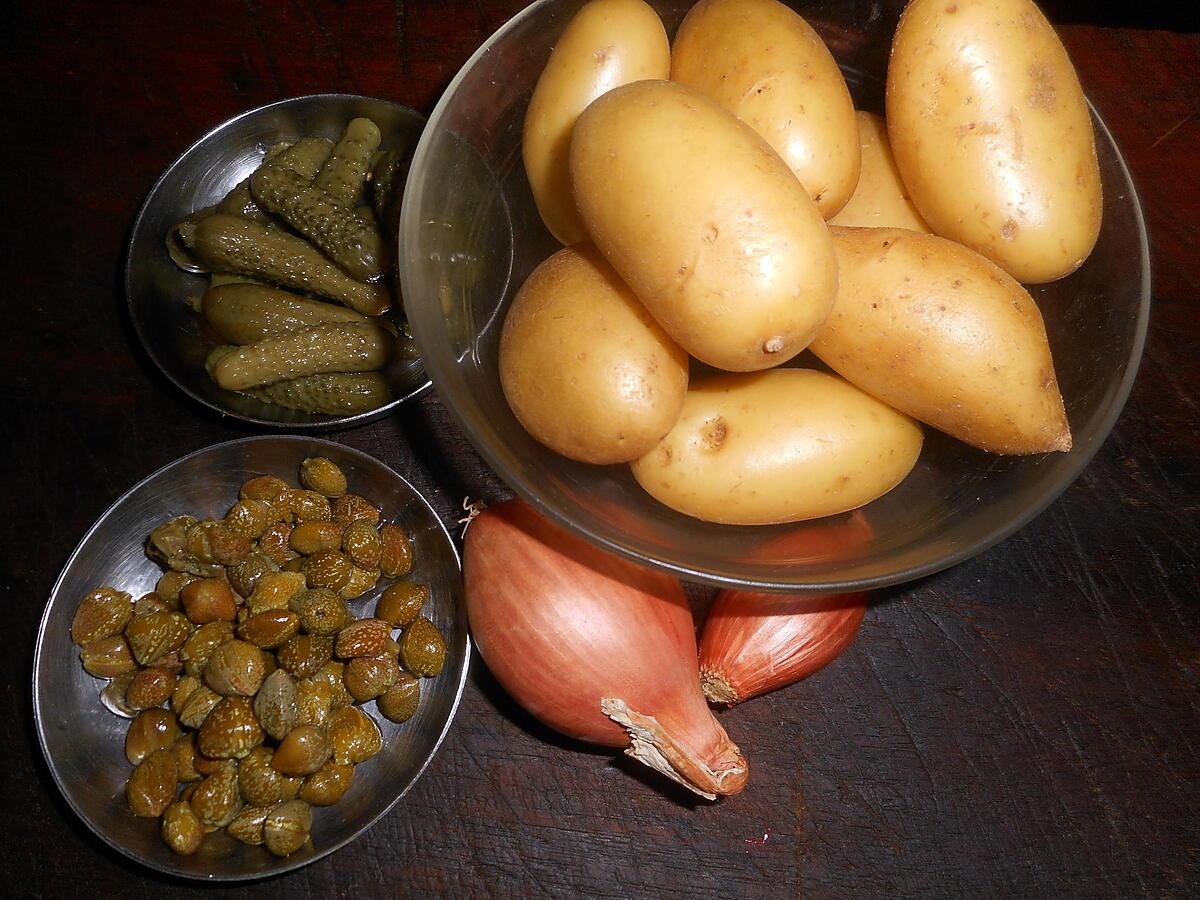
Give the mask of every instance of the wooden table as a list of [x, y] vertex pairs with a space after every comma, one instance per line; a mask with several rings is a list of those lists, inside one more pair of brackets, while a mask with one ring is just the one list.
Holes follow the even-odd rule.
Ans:
[[[422, 781], [384, 821], [345, 850], [287, 877], [220, 892], [225, 896], [523, 895], [692, 896], [1195, 896], [1200, 887], [1200, 626], [1199, 310], [1200, 35], [1126, 26], [1188, 25], [1177, 9], [1159, 21], [1144, 4], [1102, 24], [1089, 24], [1087, 3], [1052, 4], [1089, 95], [1111, 126], [1140, 190], [1151, 233], [1155, 306], [1140, 377], [1116, 430], [1076, 485], [1020, 534], [954, 570], [878, 596], [856, 644], [837, 663], [798, 686], [730, 711], [722, 720], [754, 758], [749, 790], [728, 802], [692, 807], [611, 761], [548, 734], [506, 699], [477, 659], [453, 730]], [[19, 3], [6, 13], [0, 63], [4, 166], [4, 396], [3, 605], [9, 651], [2, 659], [0, 802], [6, 819], [0, 878], [32, 895], [150, 896], [199, 894], [201, 888], [164, 881], [105, 848], [67, 808], [46, 773], [33, 731], [28, 686], [37, 619], [59, 568], [91, 522], [130, 484], [190, 450], [246, 433], [189, 402], [154, 370], [132, 336], [121, 287], [124, 244], [138, 206], [159, 172], [199, 135], [232, 114], [281, 97], [320, 91], [351, 91], [393, 99], [426, 112], [472, 50], [522, 5], [520, 0], [481, 0], [471, 3], [213, 1], [208, 3]], [[381, 457], [427, 490], [449, 522], [463, 497], [504, 493], [431, 393], [393, 417], [335, 438]]]

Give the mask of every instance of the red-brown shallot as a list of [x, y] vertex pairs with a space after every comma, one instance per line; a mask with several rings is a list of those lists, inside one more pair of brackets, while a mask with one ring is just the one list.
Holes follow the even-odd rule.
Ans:
[[832, 661], [854, 640], [866, 610], [866, 593], [808, 596], [725, 590], [718, 595], [707, 617], [700, 642], [700, 669], [703, 691], [712, 702], [731, 705], [796, 682]]
[[708, 708], [700, 688], [694, 627], [690, 608], [678, 581], [595, 547], [546, 519], [523, 501], [513, 500], [486, 509], [469, 524], [464, 541], [464, 573], [469, 621], [476, 646], [498, 681], [518, 703], [548, 726], [571, 737], [601, 745], [626, 748], [627, 754], [708, 799], [739, 792], [747, 782], [747, 762]]

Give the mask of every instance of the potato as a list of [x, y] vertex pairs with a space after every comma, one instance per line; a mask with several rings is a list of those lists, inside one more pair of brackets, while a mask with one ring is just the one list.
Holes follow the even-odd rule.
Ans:
[[914, 206], [898, 173], [888, 139], [886, 125], [882, 117], [868, 112], [858, 111], [856, 117], [859, 131], [862, 161], [858, 182], [853, 195], [839, 213], [829, 220], [829, 224], [851, 227], [893, 227], [925, 232], [931, 231]]
[[827, 219], [838, 212], [849, 199], [859, 178], [859, 143], [852, 100], [838, 65], [818, 35], [800, 15], [776, 0], [700, 0], [687, 14], [676, 35], [671, 54], [671, 79], [704, 93], [758, 131], [789, 165]]
[[661, 444], [630, 466], [639, 484], [656, 499], [679, 512], [711, 522], [749, 525], [799, 521], [858, 508], [892, 489], [907, 475], [917, 460], [922, 444], [921, 426], [839, 378], [811, 370], [787, 368], [762, 373], [714, 376], [689, 388], [680, 418]]
[[551, 233], [563, 244], [568, 245], [587, 239], [574, 207], [568, 168], [570, 136], [579, 114], [597, 97], [614, 87], [636, 80], [667, 78], [670, 66], [670, 49], [665, 30], [656, 12], [641, 0], [592, 0], [577, 13], [560, 37], [533, 92], [524, 120], [523, 153], [527, 176], [540, 214]]
[[502, 389], [516, 417], [532, 436], [555, 451], [578, 461], [603, 464], [632, 461], [647, 452], [667, 433], [680, 413], [688, 382], [687, 355], [671, 341], [598, 252], [588, 244], [563, 249], [538, 266], [522, 286], [506, 314], [500, 342], [499, 365]]
[[934, 232], [974, 248], [1023, 283], [1045, 283], [1074, 271], [1092, 251], [1099, 233], [1102, 207], [1101, 184], [1090, 115], [1078, 78], [1054, 30], [1032, 0], [913, 0], [904, 11], [894, 39], [887, 78], [887, 124], [897, 165], [914, 203]]
[[810, 349], [843, 377], [882, 401], [973, 446], [1000, 454], [1028, 454], [1071, 449], [1071, 436], [1040, 311], [1026, 290], [995, 265], [962, 245], [934, 236], [896, 229], [834, 229], [841, 281], [834, 312]]
[[752, 371], [779, 365], [806, 347], [829, 312], [836, 289], [836, 261], [828, 231], [816, 207], [783, 161], [757, 133], [707, 97], [669, 81], [643, 81], [616, 88], [595, 101], [579, 118], [571, 144], [571, 170], [577, 208], [594, 243], [670, 336], [689, 353], [712, 366], [733, 371]]

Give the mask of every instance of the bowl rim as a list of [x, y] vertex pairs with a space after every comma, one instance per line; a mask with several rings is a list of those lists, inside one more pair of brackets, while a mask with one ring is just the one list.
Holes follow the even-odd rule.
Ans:
[[132, 279], [132, 253], [135, 242], [143, 231], [143, 220], [164, 183], [200, 146], [240, 120], [263, 113], [277, 107], [285, 107], [303, 101], [365, 101], [384, 104], [417, 117], [422, 123], [422, 137], [429, 119], [410, 107], [386, 99], [351, 93], [329, 92], [300, 95], [281, 99], [243, 111], [218, 123], [193, 142], [172, 161], [154, 182], [139, 208], [125, 245], [123, 282], [126, 311], [139, 341], [156, 368], [177, 388], [190, 398], [225, 418], [270, 429], [316, 433], [347, 429], [363, 425], [392, 413], [404, 403], [422, 396], [432, 388], [432, 381], [421, 359], [421, 373], [425, 380], [407, 393], [375, 409], [349, 416], [329, 417], [323, 420], [299, 422], [282, 422], [234, 412], [197, 393], [173, 375], [160, 356], [156, 344], [144, 330], [142, 320], [134, 311]]
[[[827, 593], [872, 590], [910, 582], [942, 571], [985, 552], [1031, 522], [1072, 485], [1107, 440], [1128, 399], [1142, 360], [1148, 327], [1151, 296], [1151, 275], [1148, 238], [1141, 201], [1124, 157], [1111, 132], [1093, 103], [1084, 97], [1098, 132], [1112, 148], [1133, 213], [1139, 241], [1140, 291], [1132, 345], [1125, 373], [1098, 421], [1097, 438], [1085, 448], [1077, 448], [1065, 472], [1045, 495], [1015, 516], [995, 526], [976, 542], [950, 550], [924, 563], [872, 577], [811, 582], [728, 576], [657, 558], [636, 548], [633, 541], [623, 543], [571, 518], [547, 501], [538, 481], [503, 461], [503, 455], [483, 440], [478, 428], [451, 402], [442, 402], [481, 457], [512, 490], [557, 524], [597, 545], [631, 560], [690, 581], [718, 587], [793, 593]], [[401, 252], [415, 241], [417, 227], [416, 202], [423, 190], [418, 175], [425, 170], [435, 132], [465, 78], [502, 37], [538, 10], [559, 0], [536, 0], [508, 20], [480, 45], [448, 84], [431, 113], [415, 150], [402, 202], [400, 236]], [[434, 357], [421, 356], [440, 399], [452, 394], [444, 389], [443, 363]], [[399, 272], [406, 296], [413, 297], [417, 294], [408, 288], [408, 267]], [[420, 351], [422, 334], [418, 319], [411, 319], [412, 329]]]
[[288, 862], [287, 857], [280, 858], [280, 866], [269, 871], [240, 874], [198, 873], [177, 869], [139, 856], [113, 839], [87, 815], [67, 788], [49, 749], [45, 730], [38, 676], [41, 668], [44, 642], [51, 612], [67, 574], [86, 544], [103, 523], [137, 491], [150, 481], [199, 456], [225, 447], [267, 441], [281, 441], [325, 444], [335, 447], [339, 452], [368, 460], [381, 466], [411, 491], [432, 516], [450, 549], [460, 576], [462, 568], [461, 555], [443, 520], [424, 495], [388, 464], [356, 448], [323, 438], [305, 435], [272, 435], [245, 437], [210, 445], [194, 451], [160, 467], [123, 492], [92, 524], [69, 556], [51, 590], [39, 622], [32, 667], [31, 690], [34, 722], [42, 755], [58, 790], [72, 810], [94, 835], [126, 858], [141, 866], [175, 877], [201, 883], [258, 881], [294, 871], [326, 857], [360, 837], [391, 811], [419, 780], [438, 752], [450, 729], [460, 706], [470, 668], [472, 645], [469, 630], [465, 635], [462, 667], [447, 717], [430, 751], [406, 786], [394, 796], [386, 806], [360, 825], [348, 836], [303, 858]]

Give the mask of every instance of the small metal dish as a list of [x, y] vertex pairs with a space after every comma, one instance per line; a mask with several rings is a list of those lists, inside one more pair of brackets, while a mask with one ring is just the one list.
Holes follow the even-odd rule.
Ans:
[[[153, 473], [116, 501], [95, 523], [72, 554], [53, 589], [39, 628], [33, 672], [33, 705], [37, 733], [50, 772], [71, 807], [100, 838], [127, 857], [170, 875], [212, 881], [255, 879], [297, 869], [345, 846], [387, 813], [419, 778], [449, 729], [465, 684], [470, 652], [458, 554], [446, 528], [428, 502], [400, 475], [367, 454], [324, 440], [290, 435], [240, 439], [199, 450]], [[131, 768], [124, 755], [124, 737], [129, 721], [107, 711], [98, 694], [105, 682], [84, 672], [69, 631], [77, 604], [86, 591], [105, 584], [139, 595], [151, 591], [162, 570], [145, 556], [144, 541], [152, 527], [179, 513], [220, 518], [236, 499], [239, 486], [254, 475], [271, 474], [296, 483], [300, 461], [311, 455], [326, 455], [345, 470], [352, 489], [380, 506], [385, 520], [403, 525], [413, 535], [415, 563], [412, 578], [431, 587], [425, 613], [445, 635], [448, 647], [445, 669], [436, 679], [422, 679], [422, 696], [417, 714], [403, 726], [390, 723], [368, 703], [365, 710], [381, 725], [385, 744], [378, 755], [357, 768], [349, 791], [336, 806], [314, 809], [311, 844], [287, 858], [275, 858], [262, 847], [242, 845], [222, 832], [207, 836], [200, 850], [191, 857], [176, 856], [160, 839], [160, 821], [133, 817], [125, 803], [124, 788]], [[388, 579], [379, 588], [351, 604], [356, 613], [368, 614]]]
[[267, 148], [277, 142], [313, 135], [337, 140], [348, 121], [361, 115], [372, 119], [382, 131], [382, 148], [411, 151], [423, 131], [425, 118], [400, 104], [358, 95], [322, 94], [287, 99], [251, 110], [222, 123], [191, 146], [163, 173], [148, 195], [135, 222], [127, 251], [125, 285], [131, 321], [150, 358], [174, 384], [195, 400], [217, 412], [254, 425], [280, 427], [295, 431], [324, 431], [360, 425], [386, 415], [402, 403], [423, 393], [431, 384], [410, 340], [387, 371], [394, 399], [378, 409], [352, 416], [334, 417], [286, 409], [218, 388], [205, 373], [204, 360], [213, 344], [203, 338], [196, 315], [185, 305], [186, 298], [204, 292], [208, 278], [180, 270], [166, 253], [165, 238], [171, 227], [191, 213], [218, 202], [228, 191], [258, 167]]

